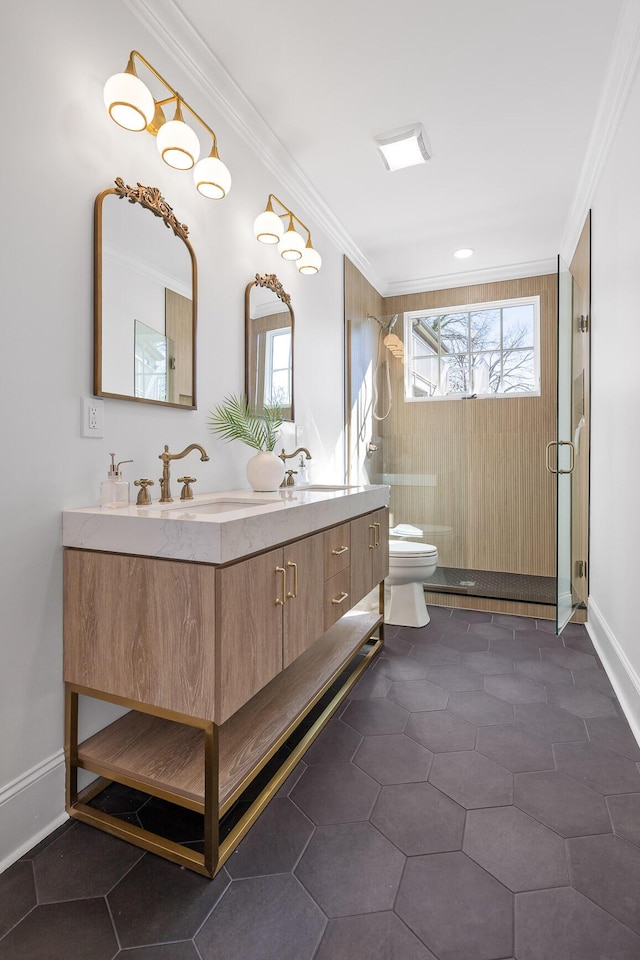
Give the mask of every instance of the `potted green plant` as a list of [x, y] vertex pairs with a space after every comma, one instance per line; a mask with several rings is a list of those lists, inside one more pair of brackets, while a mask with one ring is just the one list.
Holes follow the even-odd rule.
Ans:
[[246, 396], [232, 395], [228, 396], [210, 412], [209, 421], [211, 430], [226, 440], [239, 440], [248, 446], [258, 451], [248, 462], [246, 468], [247, 478], [254, 491], [266, 492], [278, 490], [284, 475], [284, 463], [273, 451], [277, 441], [279, 429], [282, 423], [282, 408], [276, 403], [265, 404], [261, 415], [250, 409]]

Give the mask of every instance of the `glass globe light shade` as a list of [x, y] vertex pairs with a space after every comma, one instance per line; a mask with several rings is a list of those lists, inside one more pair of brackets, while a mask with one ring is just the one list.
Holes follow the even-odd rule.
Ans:
[[200, 149], [200, 145], [197, 135], [183, 120], [175, 119], [164, 123], [157, 132], [157, 146], [162, 158], [170, 167], [180, 170], [187, 170], [192, 168], [198, 159]]
[[300, 259], [305, 248], [305, 242], [303, 237], [290, 225], [278, 243], [278, 250], [282, 258], [286, 260], [295, 261]]
[[264, 243], [269, 244], [278, 243], [284, 234], [284, 226], [279, 216], [272, 209], [268, 209], [258, 215], [254, 222], [254, 232], [257, 240]]
[[225, 197], [231, 186], [231, 175], [225, 164], [218, 157], [210, 156], [199, 161], [195, 166], [193, 175], [196, 188], [202, 196], [212, 199], [221, 199]]
[[310, 275], [318, 272], [322, 262], [320, 254], [311, 246], [307, 245], [304, 250], [301, 257], [296, 263], [297, 269], [301, 274]]
[[107, 80], [103, 91], [104, 102], [111, 117], [116, 123], [125, 129], [138, 132], [144, 130], [154, 117], [155, 109], [155, 103], [152, 95], [144, 83], [134, 74], [125, 72], [114, 75]]

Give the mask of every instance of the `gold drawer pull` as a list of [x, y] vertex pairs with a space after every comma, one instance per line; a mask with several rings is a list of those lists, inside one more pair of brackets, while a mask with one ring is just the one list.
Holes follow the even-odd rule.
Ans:
[[298, 568], [297, 563], [289, 561], [286, 566], [293, 569], [293, 591], [287, 592], [287, 598], [293, 599], [297, 598], [298, 590]]
[[369, 530], [374, 532], [373, 533], [373, 538], [374, 542], [372, 544], [370, 536], [369, 540], [370, 541], [368, 545], [369, 549], [374, 549], [376, 545], [375, 541], [376, 531], [375, 524], [369, 524]]
[[342, 545], [338, 548], [331, 551], [332, 556], [338, 556], [348, 552], [349, 548], [350, 547]]
[[286, 571], [284, 567], [279, 567], [279, 566], [275, 568], [275, 572], [282, 574], [282, 598], [276, 596], [275, 605], [285, 605], [286, 596], [285, 598], [286, 591]]
[[348, 593], [343, 591], [340, 595], [340, 596], [331, 600], [332, 604], [336, 605], [340, 604], [345, 600], [347, 599], [349, 595]]
[[375, 522], [373, 525], [375, 529], [375, 537], [374, 546], [379, 548], [380, 544], [380, 528], [381, 524], [379, 522]]

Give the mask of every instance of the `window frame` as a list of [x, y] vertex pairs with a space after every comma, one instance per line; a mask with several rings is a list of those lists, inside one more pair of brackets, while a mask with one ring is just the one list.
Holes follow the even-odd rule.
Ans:
[[[404, 377], [404, 399], [406, 403], [463, 400], [469, 398], [469, 394], [456, 393], [434, 396], [410, 396], [413, 377], [412, 365], [416, 357], [413, 348], [414, 327], [412, 321], [418, 317], [429, 317], [460, 313], [468, 316], [473, 312], [529, 305], [534, 307], [533, 334], [533, 346], [520, 349], [532, 349], [534, 374], [537, 388], [530, 391], [512, 391], [501, 393], [485, 393], [476, 395], [478, 400], [497, 400], [528, 397], [542, 397], [541, 370], [540, 311], [540, 295], [527, 296], [490, 301], [405, 311], [403, 315], [403, 331], [405, 350]], [[442, 355], [440, 337], [435, 352], [439, 368]], [[505, 352], [502, 341], [499, 350], [502, 358]], [[495, 348], [489, 351], [476, 351], [477, 355], [488, 352], [496, 352]], [[467, 348], [467, 358], [473, 357], [473, 353]]]

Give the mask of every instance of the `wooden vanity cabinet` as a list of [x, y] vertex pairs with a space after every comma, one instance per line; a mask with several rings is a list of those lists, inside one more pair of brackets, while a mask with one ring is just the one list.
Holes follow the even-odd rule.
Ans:
[[357, 603], [388, 575], [388, 509], [382, 508], [366, 515], [351, 521], [351, 604]]

